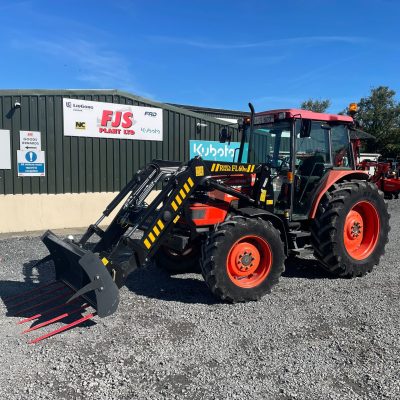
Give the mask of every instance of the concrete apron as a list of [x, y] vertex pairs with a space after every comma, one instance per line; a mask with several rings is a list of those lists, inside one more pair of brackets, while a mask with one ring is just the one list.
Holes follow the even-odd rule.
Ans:
[[[53, 194], [0, 195], [0, 234], [17, 233], [39, 231], [76, 228], [85, 228], [97, 221], [106, 207], [119, 192], [110, 192], [108, 193]], [[120, 206], [107, 218], [105, 218], [100, 226], [107, 226], [115, 215], [123, 203], [121, 202]], [[146, 199], [147, 203], [151, 202], [156, 196], [158, 191], [154, 191]]]

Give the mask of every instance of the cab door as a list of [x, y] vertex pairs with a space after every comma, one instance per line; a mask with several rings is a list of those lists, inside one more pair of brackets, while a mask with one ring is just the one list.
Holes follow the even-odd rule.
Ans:
[[[292, 220], [298, 220], [307, 219], [312, 205], [312, 200], [315, 189], [319, 184], [326, 173], [332, 167], [330, 129], [322, 121], [302, 121], [297, 120], [295, 127], [295, 171]], [[309, 125], [305, 133], [304, 129], [305, 122]]]

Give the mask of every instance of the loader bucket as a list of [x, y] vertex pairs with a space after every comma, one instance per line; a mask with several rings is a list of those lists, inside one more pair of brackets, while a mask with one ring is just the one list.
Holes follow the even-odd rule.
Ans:
[[119, 301], [119, 291], [110, 274], [98, 256], [90, 251], [86, 250], [71, 242], [62, 240], [50, 231], [48, 231], [42, 236], [42, 240], [48, 249], [55, 266], [56, 280], [64, 283], [76, 293], [70, 297], [67, 302], [69, 302], [79, 297], [84, 298], [97, 311], [97, 315], [102, 318], [111, 315], [116, 311]]

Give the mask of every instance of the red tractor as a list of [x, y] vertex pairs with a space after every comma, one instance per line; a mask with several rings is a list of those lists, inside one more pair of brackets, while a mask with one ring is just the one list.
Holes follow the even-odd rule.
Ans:
[[[119, 300], [119, 289], [133, 270], [155, 261], [160, 267], [175, 271], [191, 270], [199, 265], [205, 282], [215, 296], [224, 301], [241, 302], [259, 299], [271, 290], [284, 270], [284, 258], [311, 250], [324, 268], [337, 277], [360, 277], [370, 272], [383, 255], [389, 232], [389, 216], [384, 199], [365, 171], [357, 170], [350, 138], [354, 120], [349, 116], [324, 114], [294, 109], [283, 109], [255, 113], [251, 105], [251, 117], [240, 123], [241, 145], [237, 152], [237, 161], [228, 162], [206, 161], [198, 157], [186, 162], [179, 162], [155, 160], [136, 173], [133, 178], [106, 209], [101, 217], [79, 241], [59, 238], [48, 230], [41, 238], [51, 253], [47, 258], [54, 260], [57, 284], [66, 286], [68, 303], [82, 301], [92, 306], [101, 318], [116, 312]], [[118, 213], [106, 230], [99, 229], [99, 224], [128, 195]], [[150, 205], [144, 201], [157, 184], [161, 189]], [[230, 141], [230, 137], [225, 129], [220, 132], [220, 142]], [[76, 325], [96, 314], [92, 312], [71, 323]], [[100, 238], [93, 246], [87, 242], [95, 233]], [[34, 340], [38, 341], [61, 331], [56, 330]]]

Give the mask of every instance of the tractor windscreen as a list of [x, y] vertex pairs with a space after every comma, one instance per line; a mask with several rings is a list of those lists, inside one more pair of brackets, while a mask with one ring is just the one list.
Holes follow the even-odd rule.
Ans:
[[252, 132], [248, 131], [246, 135], [249, 143], [249, 162], [257, 164], [266, 163], [270, 165], [272, 169], [280, 169], [283, 167], [289, 167], [290, 163], [290, 141], [291, 123], [287, 121], [281, 121], [262, 125], [254, 125]]

